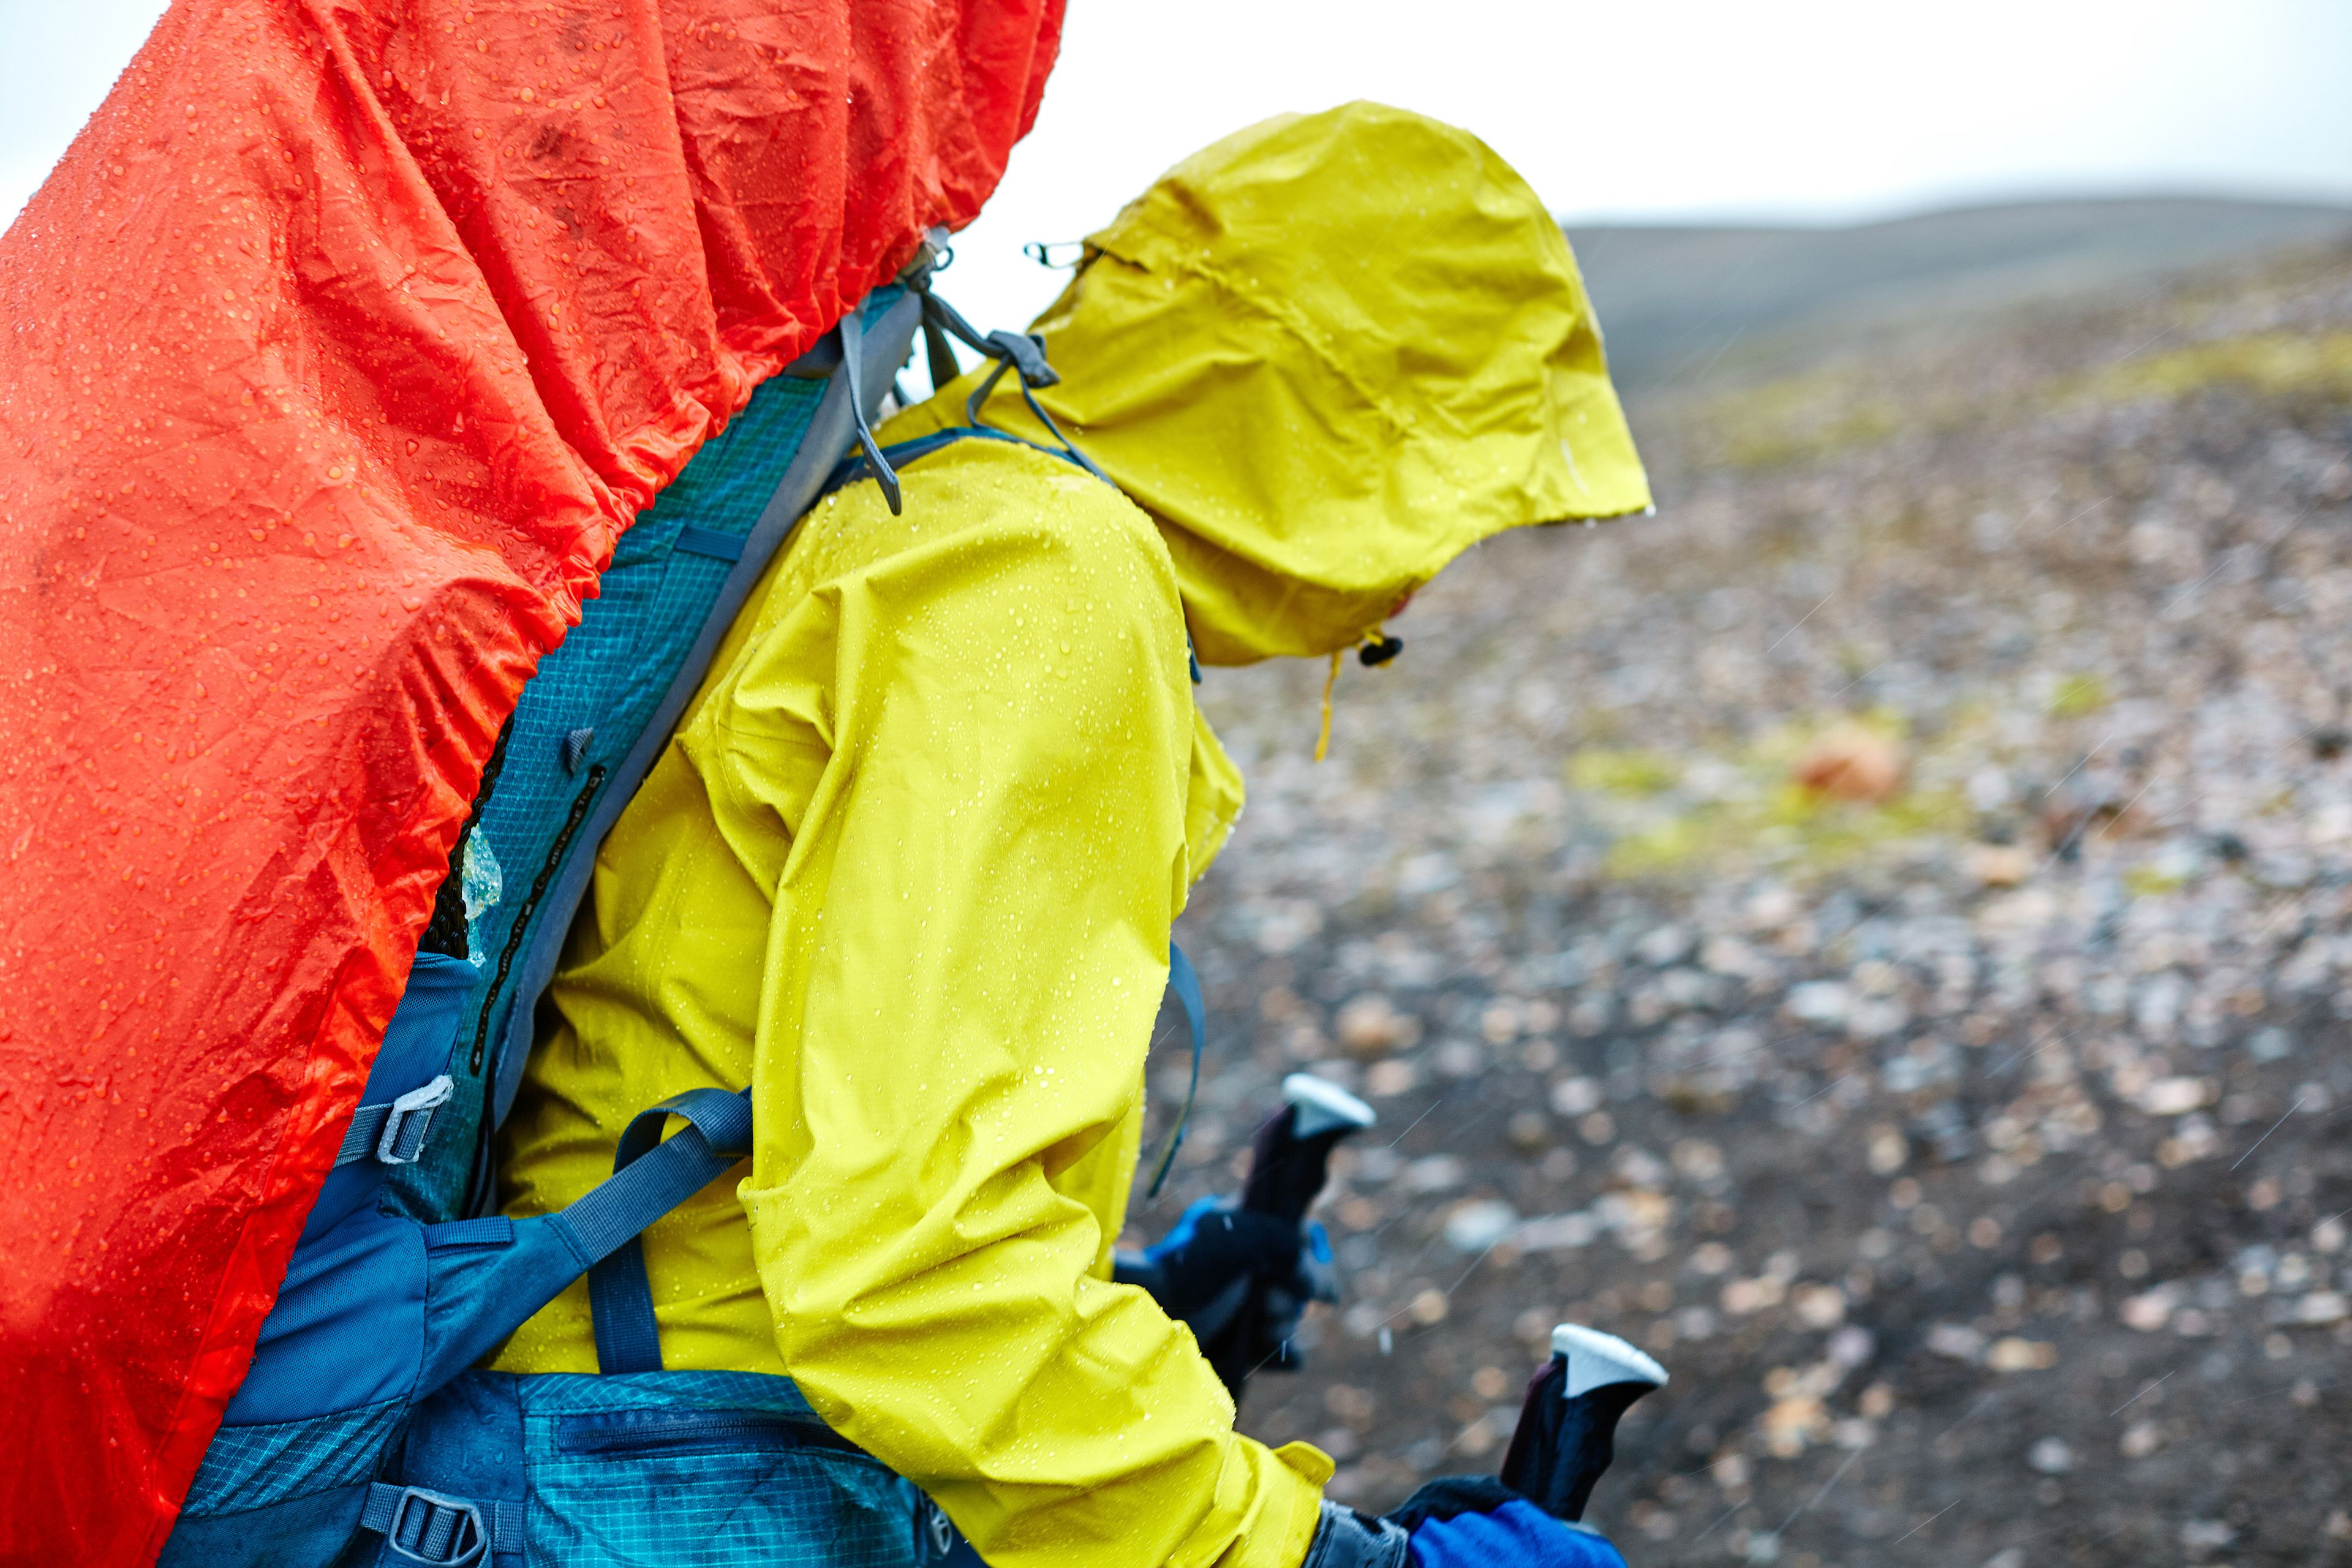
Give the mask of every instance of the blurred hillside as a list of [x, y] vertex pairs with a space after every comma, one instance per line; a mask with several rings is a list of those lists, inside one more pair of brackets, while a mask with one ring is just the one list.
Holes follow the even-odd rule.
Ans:
[[[1210, 673], [1202, 702], [1250, 774], [1248, 814], [1179, 927], [1208, 980], [1217, 1043], [1179, 1183], [1136, 1223], [1155, 1232], [1194, 1194], [1228, 1187], [1282, 1072], [1310, 1065], [1372, 1098], [1384, 1126], [1350, 1154], [1323, 1211], [1354, 1284], [1297, 1378], [1260, 1377], [1243, 1413], [1247, 1429], [1331, 1451], [1342, 1496], [1386, 1506], [1429, 1475], [1492, 1468], [1550, 1323], [1572, 1316], [1651, 1347], [1675, 1380], [1631, 1415], [1594, 1511], [1635, 1563], [1947, 1564], [2351, 1563], [2352, 1064], [2352, 248], [2321, 244], [1912, 324], [1898, 335], [1810, 321], [1802, 362], [1720, 360], [1631, 400], [1660, 500], [1656, 517], [1503, 537], [1449, 571], [1398, 623], [1404, 657], [1339, 679], [1331, 761], [1310, 763], [1322, 670], [1297, 664]], [[1181, 1089], [1177, 1049], [1154, 1060], [1156, 1103]], [[1685, 286], [1702, 300], [1738, 293], [1699, 268]], [[1610, 264], [1587, 255], [1606, 312]]]
[[2352, 208], [2225, 200], [2144, 198], [2021, 203], [1958, 209], [1843, 228], [1608, 226], [1570, 228], [1570, 236], [1604, 326], [1613, 371], [1622, 389], [1636, 395], [1690, 383], [1713, 372], [1780, 365], [1868, 338], [1881, 344], [2032, 306], [2134, 297], [2186, 270], [2302, 245], [2352, 239]]

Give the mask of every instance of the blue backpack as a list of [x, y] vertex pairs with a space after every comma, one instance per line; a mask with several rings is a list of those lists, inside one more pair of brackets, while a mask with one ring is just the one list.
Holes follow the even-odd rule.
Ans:
[[[852, 447], [887, 476], [869, 426], [927, 312], [929, 251], [901, 284], [879, 289], [791, 372], [771, 378], [621, 539], [596, 598], [524, 689], [452, 865], [467, 956], [421, 950], [332, 1173], [320, 1192], [245, 1378], [211, 1444], [160, 1560], [169, 1568], [349, 1563], [859, 1563], [879, 1568], [975, 1559], [919, 1489], [833, 1434], [782, 1376], [663, 1372], [637, 1233], [750, 1153], [749, 1097], [706, 1089], [649, 1110], [627, 1130], [612, 1178], [562, 1213], [518, 1220], [495, 1214], [490, 1151], [532, 1043], [535, 1011], [592, 875], [593, 854], [667, 741], [729, 626], [767, 564]], [[518, 1376], [469, 1370], [527, 1319], [589, 1270], [602, 1376]], [[688, 1125], [663, 1142], [669, 1116]]]
[[[878, 289], [787, 374], [772, 378], [622, 537], [595, 600], [529, 683], [488, 765], [437, 908], [340, 1152], [299, 1238], [278, 1299], [160, 1558], [162, 1568], [299, 1568], [383, 1564], [817, 1568], [979, 1568], [979, 1558], [919, 1489], [834, 1433], [782, 1375], [665, 1371], [639, 1233], [751, 1154], [750, 1093], [698, 1089], [646, 1109], [624, 1131], [611, 1177], [561, 1213], [519, 1219], [495, 1214], [491, 1137], [509, 1109], [535, 1035], [535, 1014], [593, 873], [594, 853], [667, 742], [728, 628], [795, 523], [824, 492], [870, 477], [898, 510], [898, 464], [968, 437], [1030, 443], [981, 423], [978, 408], [1008, 371], [1045, 427], [1060, 435], [1030, 390], [1055, 382], [1039, 340], [1002, 331], [982, 336], [928, 288], [939, 232], [899, 284]], [[869, 426], [920, 325], [935, 385], [957, 376], [950, 335], [997, 363], [967, 404], [969, 425], [883, 449]], [[585, 1272], [600, 1373], [524, 1375], [472, 1370], [486, 1354]], [[1171, 948], [1171, 987], [1188, 1020], [1195, 1091], [1205, 1029], [1199, 982], [1184, 954]], [[1181, 1142], [1193, 1100], [1189, 1090], [1154, 1164], [1155, 1195]], [[1055, 455], [1103, 477], [1066, 439]]]

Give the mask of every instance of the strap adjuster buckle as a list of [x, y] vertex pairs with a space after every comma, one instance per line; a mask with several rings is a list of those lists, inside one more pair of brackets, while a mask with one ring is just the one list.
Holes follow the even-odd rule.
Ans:
[[391, 1104], [377, 1142], [375, 1155], [380, 1163], [392, 1166], [415, 1163], [421, 1157], [435, 1110], [450, 1100], [454, 1093], [454, 1080], [446, 1073], [417, 1089], [397, 1097]]
[[956, 1543], [957, 1537], [952, 1522], [936, 1502], [926, 1500], [925, 1532], [929, 1548], [926, 1562], [946, 1563]]
[[383, 1531], [388, 1549], [404, 1560], [437, 1568], [463, 1568], [483, 1558], [490, 1547], [490, 1534], [479, 1506], [469, 1500], [409, 1486], [399, 1493]]

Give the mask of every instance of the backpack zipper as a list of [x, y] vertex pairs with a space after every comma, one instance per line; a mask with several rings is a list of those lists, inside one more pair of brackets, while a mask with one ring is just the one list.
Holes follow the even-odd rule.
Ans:
[[486, 1056], [486, 1045], [499, 995], [510, 973], [511, 965], [530, 928], [531, 918], [544, 896], [607, 772], [604, 763], [590, 766], [584, 786], [572, 804], [563, 826], [554, 840], [511, 927], [494, 972], [493, 984], [481, 1011], [468, 1061], [469, 1073], [478, 1076], [482, 1073]]

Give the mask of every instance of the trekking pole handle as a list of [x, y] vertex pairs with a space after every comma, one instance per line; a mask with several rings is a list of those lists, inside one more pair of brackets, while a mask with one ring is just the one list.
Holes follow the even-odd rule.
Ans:
[[1613, 1460], [1613, 1439], [1619, 1419], [1636, 1400], [1668, 1383], [1668, 1373], [1654, 1359], [1616, 1336], [1572, 1323], [1561, 1323], [1552, 1331], [1553, 1355], [1530, 1382], [1519, 1421], [1501, 1468], [1500, 1478], [1508, 1486], [1557, 1517], [1572, 1522], [1580, 1521], [1593, 1487]]

